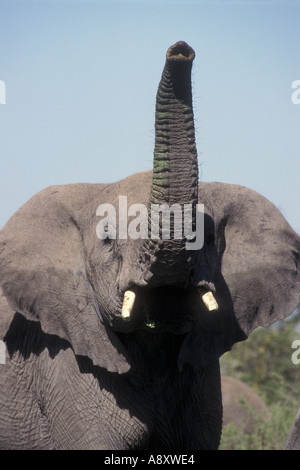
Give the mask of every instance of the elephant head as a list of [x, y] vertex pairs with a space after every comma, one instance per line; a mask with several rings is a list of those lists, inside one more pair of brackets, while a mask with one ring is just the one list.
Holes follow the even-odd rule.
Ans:
[[[192, 103], [191, 74], [194, 51], [183, 41], [168, 49], [165, 66], [157, 93], [154, 160], [153, 172], [143, 172], [112, 184], [79, 184], [50, 187], [35, 196], [14, 215], [2, 230], [0, 251], [1, 267], [0, 281], [3, 294], [13, 310], [41, 323], [44, 332], [64, 338], [71, 344], [75, 354], [89, 357], [94, 364], [120, 374], [128, 372], [135, 359], [127, 352], [125, 337], [143, 331], [150, 339], [162, 335], [176, 335], [180, 345], [176, 359], [180, 370], [187, 364], [199, 369], [229, 349], [235, 342], [245, 339], [253, 329], [260, 325], [266, 326], [290, 314], [300, 301], [300, 239], [273, 205], [257, 193], [244, 187], [219, 183], [199, 183]], [[158, 206], [174, 209], [169, 220], [170, 237], [165, 236], [164, 218], [158, 215], [156, 227], [152, 222]], [[203, 244], [196, 244], [197, 226], [202, 220]], [[176, 207], [181, 215], [180, 222], [174, 217]], [[130, 225], [134, 236], [129, 236]]]

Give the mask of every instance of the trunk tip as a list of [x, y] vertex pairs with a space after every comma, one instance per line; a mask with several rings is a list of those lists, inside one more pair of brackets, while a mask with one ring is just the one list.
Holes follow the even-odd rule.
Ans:
[[193, 61], [195, 57], [195, 53], [194, 51], [186, 42], [182, 41], [178, 41], [168, 49], [166, 56], [167, 60], [171, 61], [192, 62]]

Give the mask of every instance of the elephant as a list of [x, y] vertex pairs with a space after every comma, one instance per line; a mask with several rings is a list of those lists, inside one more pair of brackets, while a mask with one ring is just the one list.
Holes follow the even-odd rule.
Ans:
[[11, 217], [0, 233], [1, 287], [0, 339], [5, 348], [0, 367], [0, 449], [82, 449], [115, 450], [143, 449], [155, 451], [218, 449], [222, 426], [222, 403], [219, 358], [237, 342], [246, 339], [252, 330], [259, 326], [267, 326], [291, 313], [300, 301], [300, 239], [274, 205], [256, 192], [243, 186], [214, 182], [199, 182], [192, 97], [191, 73], [195, 52], [186, 42], [179, 41], [168, 49], [156, 98], [153, 170], [131, 175], [118, 182], [98, 184], [78, 183], [49, 187], [36, 194]]
[[268, 420], [271, 416], [268, 407], [257, 393], [250, 387], [248, 385], [232, 376], [222, 375], [221, 378], [222, 402], [223, 406], [223, 430], [227, 425], [232, 424], [244, 434], [252, 435], [256, 421], [256, 420], [262, 423]]
[[295, 418], [295, 422], [294, 422], [289, 434], [288, 439], [287, 437], [286, 448], [288, 450], [300, 450], [300, 407]]

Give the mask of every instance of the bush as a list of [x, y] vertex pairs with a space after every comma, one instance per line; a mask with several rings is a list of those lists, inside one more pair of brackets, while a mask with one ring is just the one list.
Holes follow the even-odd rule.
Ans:
[[283, 449], [300, 404], [300, 389], [299, 372], [300, 366], [292, 363], [291, 356], [294, 351], [291, 347], [293, 340], [300, 339], [299, 324], [300, 314], [293, 316], [291, 320], [277, 323], [268, 329], [260, 328], [253, 332], [247, 341], [235, 345], [231, 352], [225, 354], [221, 359], [221, 373], [233, 376], [249, 385], [259, 394], [270, 410], [271, 419], [264, 422], [254, 416], [255, 424], [254, 432], [250, 435], [245, 435], [232, 424], [228, 426], [223, 430], [220, 449], [274, 450]]
[[220, 446], [220, 450], [279, 450], [284, 449], [286, 440], [295, 418], [295, 409], [287, 403], [285, 407], [280, 403], [269, 406], [271, 417], [269, 420], [262, 422], [259, 416], [253, 414], [254, 422], [254, 428], [252, 434], [245, 434], [233, 424], [227, 425], [223, 430]]

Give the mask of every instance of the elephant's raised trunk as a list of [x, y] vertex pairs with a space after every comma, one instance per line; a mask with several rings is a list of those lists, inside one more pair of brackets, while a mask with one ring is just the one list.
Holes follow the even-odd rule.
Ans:
[[[145, 243], [141, 245], [140, 258], [138, 264], [142, 270], [142, 275], [137, 288], [133, 282], [124, 293], [122, 309], [122, 320], [130, 322], [132, 313], [140, 311], [144, 313], [144, 323], [148, 328], [180, 332], [187, 332], [191, 326], [188, 319], [193, 315], [195, 305], [198, 314], [198, 306], [201, 298], [209, 311], [216, 310], [218, 306], [211, 290], [214, 290], [211, 273], [199, 245], [190, 242], [188, 250], [186, 241], [192, 237], [197, 238], [198, 226], [197, 204], [198, 200], [198, 168], [192, 104], [191, 71], [195, 54], [193, 49], [184, 42], [179, 42], [168, 49], [164, 68], [158, 89], [156, 103], [154, 164], [149, 203], [149, 221], [148, 230], [149, 236]], [[186, 231], [186, 212], [187, 206], [189, 213], [188, 221], [190, 230]]]
[[196, 150], [192, 101], [191, 74], [192, 64], [195, 54], [192, 48], [182, 41], [170, 47], [167, 52], [166, 62], [158, 89], [156, 101], [155, 130], [155, 142], [153, 176], [150, 203], [163, 204], [161, 203], [173, 204], [196, 203], [198, 198], [197, 190], [198, 176], [197, 151]]
[[[173, 239], [160, 241], [153, 241], [149, 218], [149, 230], [152, 247], [155, 251], [155, 261], [152, 266], [154, 282], [160, 283], [162, 278], [167, 284], [175, 284], [187, 282], [196, 254], [186, 250], [186, 241], [184, 237], [183, 223], [184, 217], [183, 210], [185, 204], [189, 204], [192, 209], [191, 231], [195, 230], [196, 205], [198, 201], [198, 168], [192, 104], [191, 69], [195, 54], [192, 48], [181, 40], [167, 50], [166, 61], [158, 89], [156, 100], [154, 160], [152, 182], [150, 198], [150, 208], [154, 204], [159, 205], [166, 204], [170, 209], [173, 204], [180, 204], [182, 217], [181, 232], [182, 236], [173, 237]], [[174, 219], [171, 218], [171, 226], [170, 235], [174, 234]], [[163, 230], [160, 226], [160, 236]]]

